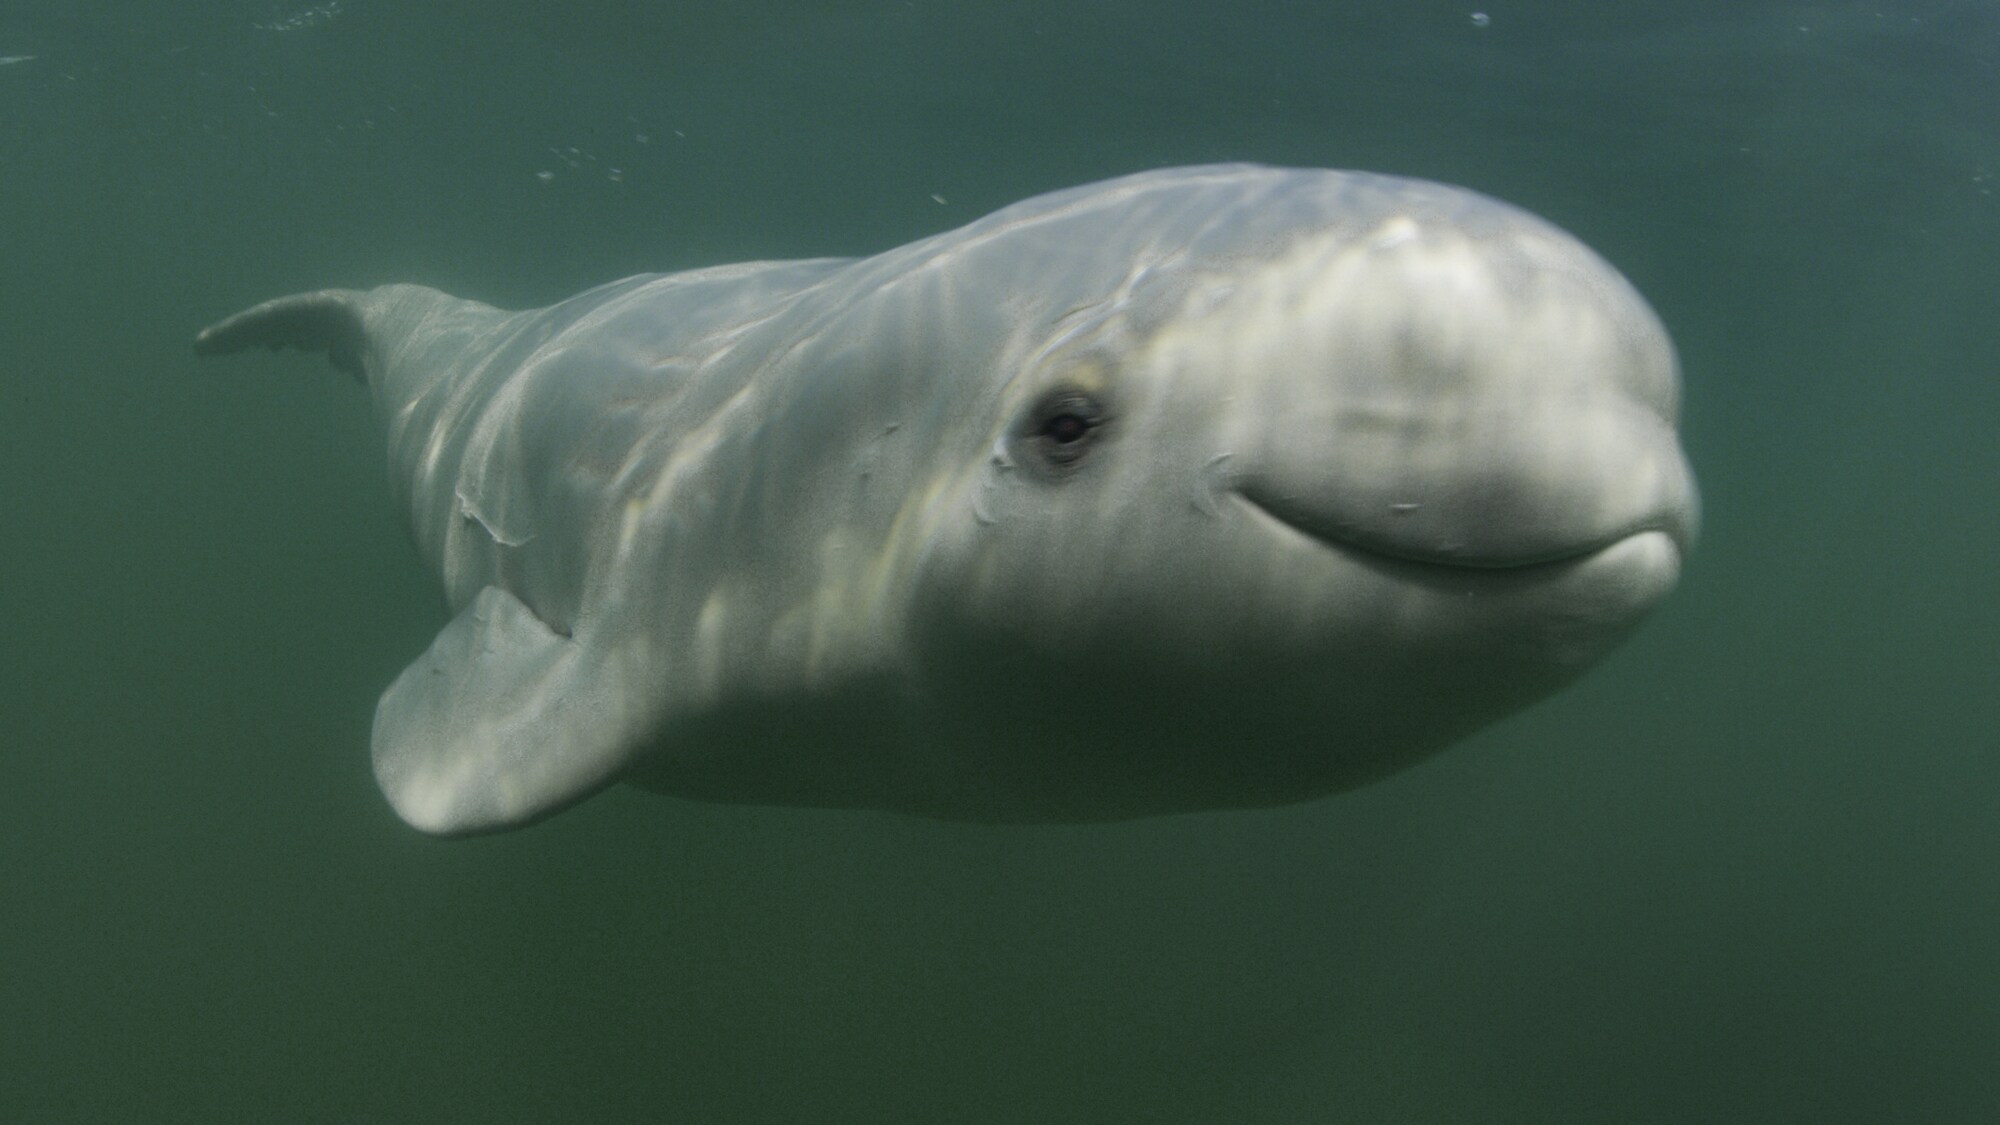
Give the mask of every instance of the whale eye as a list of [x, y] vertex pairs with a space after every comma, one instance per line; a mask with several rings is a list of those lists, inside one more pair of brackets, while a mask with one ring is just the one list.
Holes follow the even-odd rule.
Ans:
[[1044, 437], [1059, 445], [1068, 445], [1082, 440], [1087, 437], [1093, 424], [1090, 420], [1077, 413], [1062, 413], [1052, 417], [1045, 422], [1041, 432]]
[[1102, 430], [1106, 414], [1093, 395], [1066, 388], [1047, 395], [1036, 404], [1027, 421], [1026, 435], [1033, 450], [1044, 461], [1058, 467], [1068, 467], [1080, 460]]

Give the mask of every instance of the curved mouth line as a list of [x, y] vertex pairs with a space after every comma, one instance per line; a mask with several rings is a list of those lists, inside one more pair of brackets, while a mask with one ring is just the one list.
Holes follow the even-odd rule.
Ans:
[[1433, 552], [1386, 545], [1350, 531], [1329, 529], [1321, 522], [1290, 518], [1269, 504], [1241, 490], [1231, 490], [1249, 509], [1293, 534], [1361, 559], [1402, 566], [1475, 573], [1515, 573], [1560, 565], [1591, 557], [1632, 536], [1653, 529], [1642, 526], [1627, 528], [1601, 539], [1555, 547], [1546, 551], [1501, 558], [1462, 555], [1443, 549]]

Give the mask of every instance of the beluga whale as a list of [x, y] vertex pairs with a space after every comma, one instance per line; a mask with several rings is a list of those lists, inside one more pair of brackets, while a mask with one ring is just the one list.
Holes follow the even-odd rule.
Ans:
[[740, 263], [616, 281], [540, 310], [506, 311], [415, 285], [303, 293], [254, 306], [199, 333], [194, 350], [216, 356], [258, 346], [316, 351], [365, 385], [385, 426], [393, 484], [453, 616], [379, 701], [372, 730], [373, 771], [396, 812], [417, 830], [450, 836], [523, 826], [619, 781], [703, 801], [866, 809], [987, 823], [1082, 822], [1303, 802], [1385, 777], [1554, 692], [1599, 661], [1674, 587], [1697, 530], [1697, 493], [1677, 436], [1678, 364], [1666, 330], [1631, 283], [1577, 239], [1530, 213], [1466, 189], [1372, 173], [1226, 165], [1152, 171], [1034, 197], [958, 228], [865, 258]]

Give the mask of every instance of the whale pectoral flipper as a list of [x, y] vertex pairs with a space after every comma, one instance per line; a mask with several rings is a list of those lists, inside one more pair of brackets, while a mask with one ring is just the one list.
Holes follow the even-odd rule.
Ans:
[[192, 347], [198, 356], [227, 355], [258, 345], [272, 349], [292, 348], [325, 353], [335, 368], [365, 382], [361, 359], [367, 340], [360, 291], [329, 289], [279, 298], [262, 303], [200, 331]]
[[373, 764], [378, 783], [404, 821], [433, 834], [460, 835], [514, 827], [561, 809], [607, 785], [629, 757], [635, 737], [628, 707], [599, 653], [551, 629], [524, 603], [499, 587], [487, 587], [439, 634], [427, 652], [407, 668], [379, 701], [373, 729]]

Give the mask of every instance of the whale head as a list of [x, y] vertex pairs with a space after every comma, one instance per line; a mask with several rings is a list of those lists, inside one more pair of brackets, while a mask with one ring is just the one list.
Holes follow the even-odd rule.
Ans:
[[[1040, 280], [993, 287], [1019, 293], [1064, 277], [1074, 281], [1009, 338], [987, 395], [934, 485], [910, 627], [933, 728], [949, 732], [961, 773], [995, 818], [1089, 818], [1284, 803], [1352, 787], [1402, 767], [1568, 683], [1613, 649], [1674, 586], [1698, 525], [1696, 491], [1676, 436], [1678, 369], [1660, 320], [1620, 274], [1575, 238], [1516, 208], [1452, 187], [1372, 175], [1275, 173], [1246, 192], [1239, 172], [1213, 185], [1166, 184], [1114, 270], [1101, 267], [1106, 238], [1074, 231], [1092, 212], [1079, 204], [1020, 216], [958, 268]], [[1121, 213], [1148, 206], [1140, 181]]]

